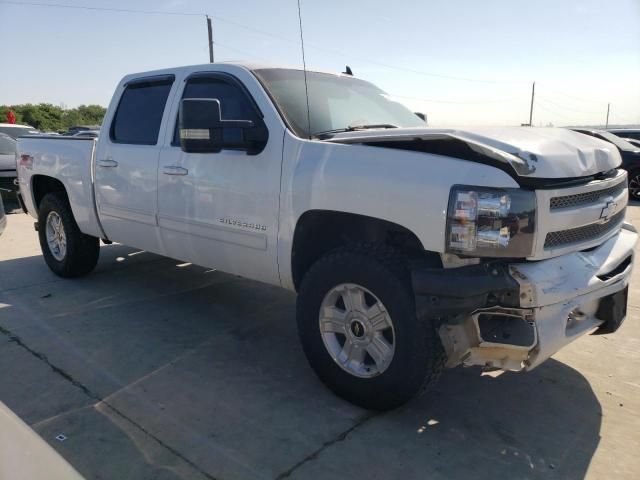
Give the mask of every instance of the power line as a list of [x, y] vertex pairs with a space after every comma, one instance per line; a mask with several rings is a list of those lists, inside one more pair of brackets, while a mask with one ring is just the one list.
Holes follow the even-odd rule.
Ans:
[[[316, 45], [307, 43], [308, 47], [336, 55], [351, 58], [369, 64], [422, 76], [474, 83], [497, 84], [521, 84], [529, 82], [522, 80], [495, 80], [463, 77], [427, 71], [382, 62], [366, 57], [362, 57]], [[206, 12], [184, 12], [106, 7], [77, 5], [60, 3], [53, 3], [7, 0], [0, 0], [0, 4], [4, 4], [16, 6], [31, 6], [108, 12], [191, 17], [207, 16]], [[288, 43], [297, 44], [298, 40], [282, 35], [257, 28], [223, 17], [216, 15], [211, 17], [218, 21], [223, 22], [254, 33], [271, 37]], [[543, 85], [544, 89], [581, 102], [602, 103], [596, 100], [583, 98]], [[547, 99], [545, 101], [561, 109], [590, 114], [595, 114], [596, 112], [575, 109], [557, 104]], [[470, 102], [437, 101], [425, 99], [418, 99], [435, 103], [465, 104]], [[262, 58], [240, 50], [233, 47], [225, 46], [225, 48], [256, 58]], [[492, 102], [476, 102], [480, 103], [494, 103]]]
[[[609, 125], [617, 124], [622, 125], [627, 125], [636, 124], [640, 125], [640, 118], [636, 121], [630, 121], [629, 122], [630, 118], [623, 118], [611, 112], [609, 120]], [[536, 102], [536, 106], [538, 106], [545, 111], [552, 114], [562, 118], [572, 123], [569, 124], [577, 125], [578, 123], [575, 117], [569, 117], [555, 110], [549, 108], [548, 106], [540, 105]], [[592, 119], [588, 121], [580, 121], [579, 124], [606, 125], [599, 120]], [[604, 111], [599, 113], [596, 115], [601, 115], [607, 112]]]
[[546, 90], [562, 95], [568, 98], [571, 98], [578, 101], [582, 102], [599, 103], [601, 104], [602, 102], [592, 99], [586, 99], [570, 94], [551, 88], [547, 87], [546, 84], [543, 84]]
[[613, 111], [612, 111], [610, 115], [610, 119], [609, 124], [613, 125], [618, 124], [622, 125], [625, 124], [630, 125], [632, 124], [636, 125], [640, 125], [640, 117], [637, 117], [636, 120], [630, 121], [632, 117], [626, 117], [624, 114], [622, 117]]
[[267, 31], [244, 24], [237, 22], [233, 20], [216, 15], [212, 17], [217, 20], [243, 29], [255, 33], [267, 36], [283, 41], [297, 45], [298, 40], [287, 36]]
[[244, 55], [248, 57], [254, 58], [261, 61], [268, 63], [268, 60], [263, 57], [254, 54], [250, 52], [233, 47], [226, 44], [221, 44], [220, 42], [216, 41], [215, 40], [215, 44], [217, 47], [221, 47], [224, 49], [231, 50], [229, 51]]
[[428, 99], [420, 97], [415, 97], [388, 93], [388, 97], [393, 97], [405, 99], [423, 101], [428, 103], [451, 104], [470, 105], [475, 104], [482, 105], [487, 104], [508, 103], [520, 100], [514, 97], [510, 98], [498, 99], [487, 100], [473, 101], [464, 101], [442, 100], [438, 100]]
[[567, 110], [579, 113], [592, 114], [599, 114], [602, 112], [596, 111], [588, 111], [565, 106], [566, 105], [561, 105], [548, 99], [549, 98], [544, 96], [538, 97], [538, 98], [543, 101], [548, 103], [558, 108], [565, 110]]
[[571, 118], [556, 111], [550, 109], [541, 104], [537, 103], [536, 106], [549, 113], [559, 116], [559, 117], [569, 121], [575, 121]]
[[[455, 76], [432, 72], [380, 62], [373, 59], [347, 54], [341, 51], [331, 49], [311, 44], [307, 44], [313, 49], [358, 60], [369, 64], [400, 71], [437, 78], [475, 83], [500, 84], [516, 84], [527, 83], [522, 80], [500, 80], [480, 79]], [[0, 0], [0, 4], [8, 4], [20, 6], [38, 6], [111, 12], [144, 14], [165, 15], [190, 16], [206, 16], [206, 13], [186, 12], [174, 12], [151, 10], [128, 9], [107, 7], [94, 7], [55, 3], [31, 2], [21, 2], [9, 0]], [[214, 20], [229, 24], [256, 33], [272, 37], [282, 41], [297, 44], [299, 41], [285, 36], [246, 25], [217, 15], [211, 16]]]
[[97, 7], [54, 3], [32, 2], [22, 2], [7, 0], [0, 0], [0, 4], [7, 4], [19, 6], [37, 6], [85, 10], [114, 12], [125, 13], [133, 13], [144, 14], [163, 15], [188, 16], [204, 16], [204, 13], [199, 13], [175, 12], [152, 10], [144, 10], [108, 7]]
[[390, 69], [426, 76], [450, 80], [462, 81], [476, 83], [499, 84], [516, 84], [529, 83], [522, 80], [500, 80], [478, 79], [454, 76], [431, 72], [424, 71], [407, 67], [380, 62], [369, 58], [356, 56], [351, 54], [323, 47], [319, 47], [313, 44], [309, 44], [309, 47], [329, 53], [358, 60], [369, 64], [379, 66]]

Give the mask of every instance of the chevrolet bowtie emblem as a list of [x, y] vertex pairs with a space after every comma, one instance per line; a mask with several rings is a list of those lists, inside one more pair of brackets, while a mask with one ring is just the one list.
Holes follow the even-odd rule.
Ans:
[[606, 222], [607, 221], [615, 214], [617, 207], [617, 203], [610, 200], [602, 210], [599, 218], [602, 222]]

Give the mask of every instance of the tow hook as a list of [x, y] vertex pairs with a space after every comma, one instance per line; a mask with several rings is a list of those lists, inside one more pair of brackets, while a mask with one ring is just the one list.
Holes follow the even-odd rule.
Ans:
[[568, 316], [571, 321], [580, 321], [585, 319], [586, 318], [586, 314], [582, 312], [578, 307], [570, 312]]

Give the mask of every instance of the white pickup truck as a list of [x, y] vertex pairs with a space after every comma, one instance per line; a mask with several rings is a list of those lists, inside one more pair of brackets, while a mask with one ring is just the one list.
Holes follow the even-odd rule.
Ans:
[[410, 399], [445, 366], [474, 365], [515, 371], [532, 369], [584, 333], [614, 332], [625, 318], [628, 288], [637, 233], [624, 219], [628, 198], [626, 173], [619, 168], [621, 157], [613, 145], [566, 129], [530, 128], [434, 129], [372, 84], [351, 76], [314, 72], [302, 70], [241, 64], [208, 64], [128, 75], [118, 84], [98, 138], [24, 137], [18, 140], [17, 163], [21, 202], [36, 221], [45, 262], [58, 276], [71, 277], [90, 273], [98, 259], [100, 241], [120, 243], [297, 291], [297, 322], [302, 346], [313, 369], [334, 392], [355, 403], [373, 409], [391, 409]]

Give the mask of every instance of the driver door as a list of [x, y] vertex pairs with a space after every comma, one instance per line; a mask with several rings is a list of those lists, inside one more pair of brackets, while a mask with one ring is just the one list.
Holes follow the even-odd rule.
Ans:
[[260, 153], [251, 155], [241, 150], [222, 150], [217, 153], [186, 153], [181, 150], [177, 129], [180, 98], [218, 99], [220, 103], [221, 117], [226, 120], [249, 120], [257, 124], [264, 121], [262, 114], [247, 89], [236, 77], [220, 72], [196, 73], [187, 78], [182, 92], [173, 108], [172, 138], [160, 153], [158, 176], [158, 221], [161, 236], [167, 255], [197, 264], [271, 283], [279, 284], [276, 250], [282, 153], [282, 137], [270, 136], [265, 147]]

